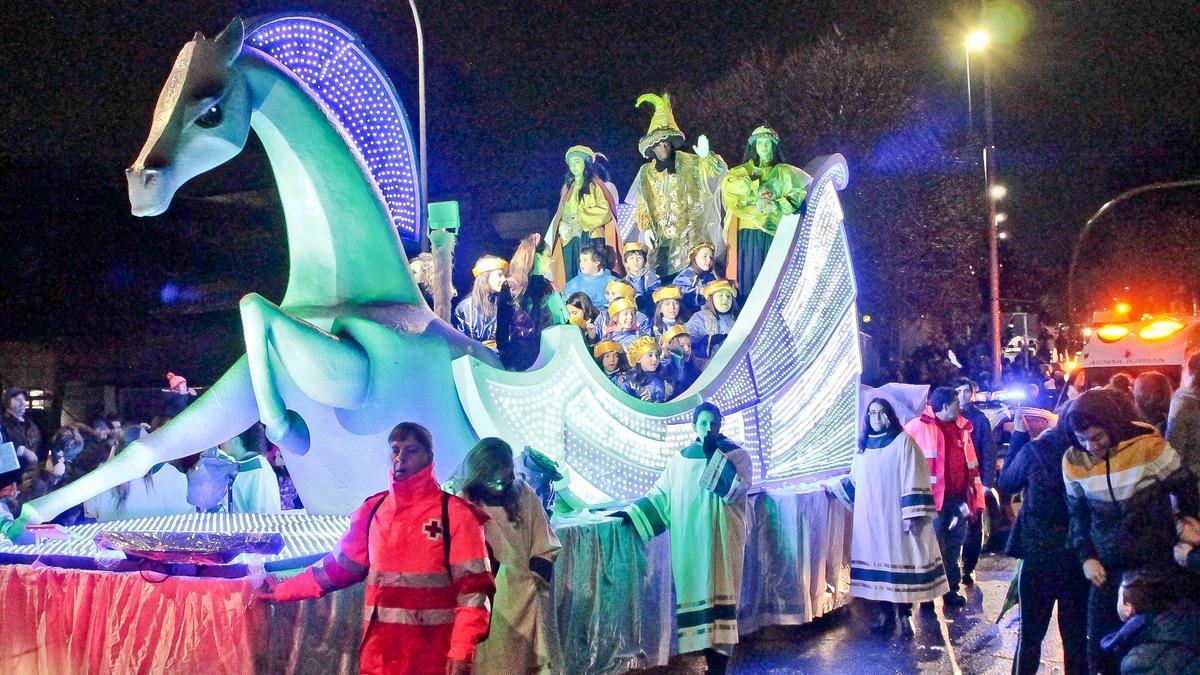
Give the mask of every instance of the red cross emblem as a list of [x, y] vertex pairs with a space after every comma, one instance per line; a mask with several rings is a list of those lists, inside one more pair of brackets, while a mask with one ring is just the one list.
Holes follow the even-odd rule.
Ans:
[[438, 520], [431, 520], [422, 528], [426, 535], [426, 536], [432, 540], [436, 540], [440, 539], [442, 531], [441, 525]]

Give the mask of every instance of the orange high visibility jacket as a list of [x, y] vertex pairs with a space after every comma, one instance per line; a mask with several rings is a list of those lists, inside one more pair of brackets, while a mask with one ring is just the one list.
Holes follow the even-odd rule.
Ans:
[[278, 601], [312, 598], [366, 580], [364, 627], [359, 666], [362, 673], [444, 674], [447, 658], [473, 662], [477, 644], [487, 636], [490, 619], [490, 598], [496, 590], [482, 527], [489, 517], [461, 498], [449, 496], [450, 557], [447, 565], [443, 535], [443, 494], [430, 466], [417, 474], [392, 484], [390, 490], [369, 497], [351, 516], [351, 526], [334, 551], [299, 575], [281, 582], [273, 592]]
[[[932, 408], [927, 406], [923, 414], [909, 421], [904, 427], [905, 431], [910, 434], [929, 463], [931, 486], [936, 508], [939, 512], [943, 509], [945, 489], [945, 441]], [[971, 436], [972, 424], [964, 417], [960, 416], [957, 421], [958, 430], [963, 436], [968, 475], [969, 490], [967, 503], [973, 515], [981, 512], [984, 508], [984, 489], [981, 481], [977, 457]]]

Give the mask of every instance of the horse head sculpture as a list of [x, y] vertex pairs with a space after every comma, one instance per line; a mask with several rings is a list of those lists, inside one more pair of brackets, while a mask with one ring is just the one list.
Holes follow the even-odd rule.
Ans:
[[177, 189], [193, 177], [219, 166], [241, 152], [249, 135], [251, 113], [248, 86], [244, 76], [231, 67], [242, 51], [244, 28], [241, 19], [235, 19], [216, 37], [208, 40], [199, 31], [181, 50], [157, 101], [148, 139], [135, 161], [126, 171], [130, 203], [135, 216], [156, 216], [168, 208]]

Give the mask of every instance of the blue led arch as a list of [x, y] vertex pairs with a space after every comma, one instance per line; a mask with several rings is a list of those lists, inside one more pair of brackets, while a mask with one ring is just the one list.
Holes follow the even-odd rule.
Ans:
[[418, 241], [422, 234], [422, 213], [416, 155], [409, 121], [390, 80], [356, 36], [335, 22], [308, 16], [280, 15], [256, 21], [248, 29], [244, 49], [253, 55], [267, 58], [319, 96], [327, 117], [355, 151], [364, 170], [385, 205], [400, 237]]

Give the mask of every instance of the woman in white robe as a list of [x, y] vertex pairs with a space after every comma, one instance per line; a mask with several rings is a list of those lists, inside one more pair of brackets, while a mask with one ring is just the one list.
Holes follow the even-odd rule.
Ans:
[[930, 601], [949, 591], [944, 566], [931, 522], [936, 513], [931, 491], [928, 463], [911, 437], [904, 431], [892, 406], [885, 398], [875, 398], [869, 404], [859, 451], [852, 459], [850, 474], [834, 484], [834, 493], [854, 511], [851, 553], [851, 596], [878, 602], [879, 614], [873, 628], [889, 632], [896, 626], [896, 609], [905, 617], [911, 613], [911, 603]]
[[464, 461], [464, 475], [448, 488], [485, 512], [490, 518], [485, 525], [485, 538], [498, 567], [489, 635], [477, 650], [474, 672], [480, 675], [519, 675], [550, 672], [549, 652], [540, 595], [547, 594], [555, 560], [561, 547], [538, 496], [523, 480], [514, 476], [512, 447], [498, 438], [483, 438], [470, 452]]

